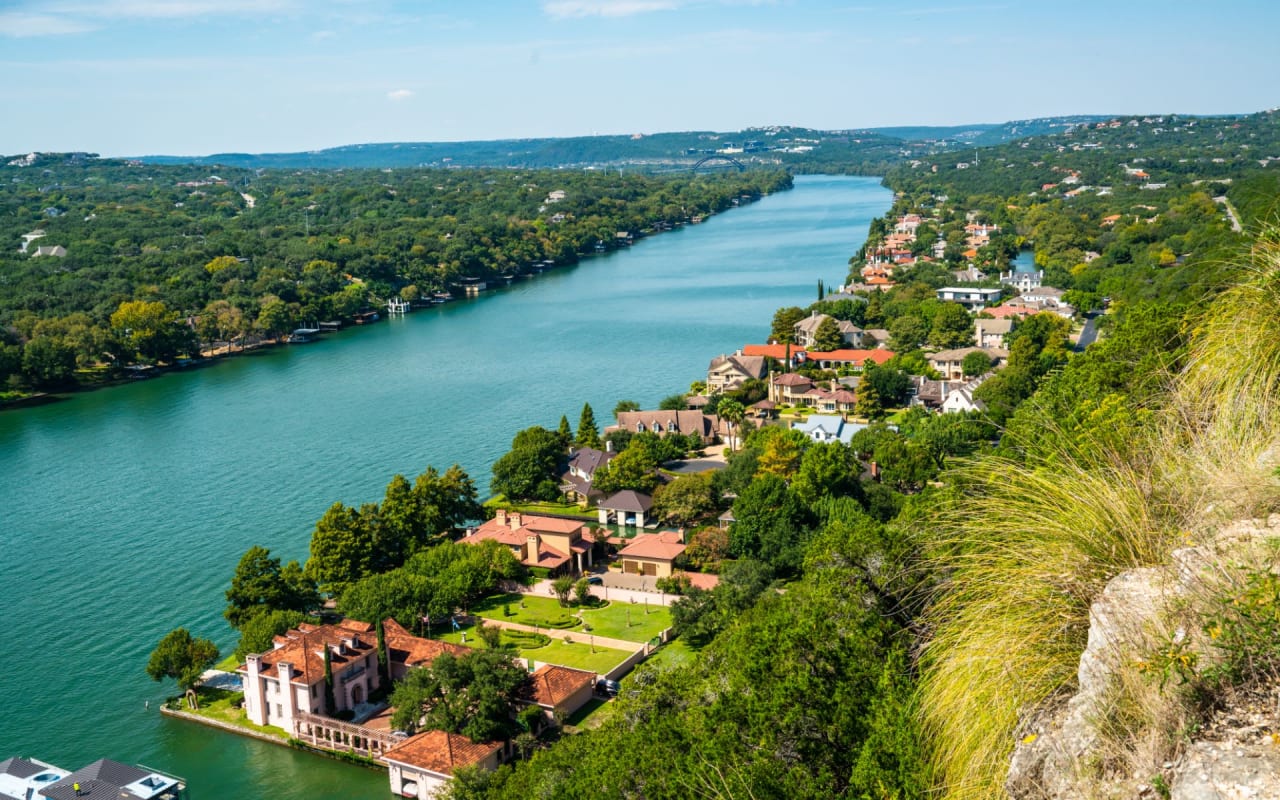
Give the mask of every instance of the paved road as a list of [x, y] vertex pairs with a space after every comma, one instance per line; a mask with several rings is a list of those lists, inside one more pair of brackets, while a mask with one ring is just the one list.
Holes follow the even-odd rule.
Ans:
[[1097, 320], [1101, 312], [1094, 311], [1089, 313], [1084, 327], [1074, 348], [1076, 352], [1082, 352], [1087, 346], [1095, 341], [1097, 337]]
[[1242, 232], [1243, 228], [1237, 216], [1234, 208], [1231, 204], [1226, 195], [1213, 197], [1214, 201], [1220, 203], [1224, 208], [1231, 221], [1233, 232]]

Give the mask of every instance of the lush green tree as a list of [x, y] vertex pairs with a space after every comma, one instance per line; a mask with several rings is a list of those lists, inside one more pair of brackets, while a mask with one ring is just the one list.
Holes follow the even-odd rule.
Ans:
[[925, 342], [928, 337], [930, 330], [924, 320], [915, 315], [906, 315], [895, 318], [889, 327], [890, 337], [889, 347], [900, 353], [917, 349]]
[[598, 449], [601, 445], [599, 431], [594, 418], [593, 410], [589, 404], [584, 404], [579, 420], [576, 437], [577, 447]]
[[558, 478], [564, 454], [558, 434], [536, 426], [520, 431], [513, 440], [511, 450], [494, 463], [491, 487], [494, 492], [500, 493], [513, 500], [525, 500], [532, 499], [551, 500], [558, 496]]
[[580, 605], [586, 605], [590, 603], [592, 599], [591, 591], [591, 585], [587, 577], [583, 576], [573, 583], [573, 592], [575, 601]]
[[319, 598], [314, 582], [306, 576], [297, 561], [291, 561], [287, 568], [281, 566], [280, 559], [271, 557], [269, 549], [254, 545], [240, 559], [225, 596], [228, 604], [223, 614], [232, 626], [240, 629], [247, 621], [265, 611], [290, 611], [303, 612], [319, 606]]
[[962, 361], [962, 368], [963, 374], [967, 377], [975, 377], [984, 374], [992, 368], [992, 360], [988, 354], [984, 352], [976, 350], [967, 354]]
[[682, 393], [678, 393], [663, 398], [659, 403], [658, 408], [661, 410], [684, 410], [687, 406], [686, 395]]
[[186, 628], [177, 628], [164, 636], [150, 655], [146, 670], [147, 674], [157, 682], [167, 677], [175, 679], [182, 690], [192, 689], [199, 679], [201, 674], [218, 660], [219, 653], [216, 645], [207, 639], [193, 637]]
[[389, 572], [368, 575], [350, 584], [342, 593], [339, 606], [346, 617], [373, 623], [390, 617], [411, 629], [424, 613], [443, 618], [452, 610], [451, 599], [443, 595], [437, 582], [427, 577], [401, 568]]
[[307, 619], [306, 615], [298, 611], [284, 610], [270, 610], [262, 608], [240, 625], [241, 637], [234, 653], [241, 660], [248, 655], [264, 653], [273, 647], [274, 638], [294, 628]]
[[412, 670], [396, 687], [389, 701], [396, 709], [391, 722], [395, 729], [415, 732], [420, 729], [442, 730], [466, 736], [475, 742], [493, 741], [513, 732], [517, 695], [528, 678], [527, 670], [514, 662], [506, 648], [474, 650], [463, 656], [441, 655], [428, 667]]
[[822, 352], [828, 352], [841, 349], [846, 345], [840, 330], [838, 321], [829, 316], [820, 322], [815, 330], [813, 338], [813, 349]]
[[972, 318], [967, 310], [956, 302], [942, 302], [935, 310], [932, 316], [928, 339], [929, 345], [940, 348], [950, 348], [963, 346], [973, 341], [974, 329]]
[[860, 393], [868, 387], [874, 389], [883, 406], [898, 407], [907, 404], [912, 383], [906, 372], [886, 366], [877, 366], [869, 364], [864, 368], [858, 387]]
[[633, 438], [633, 444], [617, 456], [596, 470], [592, 480], [593, 487], [606, 495], [626, 489], [648, 494], [652, 494], [660, 481], [657, 471], [658, 463], [644, 446], [635, 446]]
[[154, 361], [170, 361], [179, 354], [189, 350], [193, 332], [179, 321], [179, 314], [167, 308], [163, 302], [137, 301], [124, 301], [110, 317], [111, 328], [122, 333], [122, 340], [134, 352], [143, 358]]
[[551, 584], [551, 588], [562, 607], [567, 607], [569, 603], [569, 598], [574, 586], [574, 579], [568, 575], [562, 575], [555, 578]]
[[77, 363], [75, 349], [60, 339], [49, 337], [37, 337], [28, 342], [22, 350], [21, 365], [22, 373], [34, 388], [53, 389], [73, 384]]
[[336, 596], [341, 595], [349, 585], [369, 573], [373, 543], [373, 533], [368, 523], [357, 510], [335, 502], [317, 522], [311, 538], [310, 554], [305, 567], [306, 575], [324, 591]]
[[759, 431], [760, 436], [753, 441], [760, 449], [757, 475], [773, 475], [786, 480], [791, 479], [799, 468], [804, 450], [812, 443], [801, 431], [769, 427]]
[[669, 524], [687, 526], [717, 514], [719, 510], [718, 497], [713, 485], [711, 472], [683, 475], [666, 484], [658, 487], [654, 494], [653, 514]]
[[729, 553], [737, 558], [750, 557], [759, 559], [781, 574], [794, 574], [800, 565], [804, 544], [809, 534], [812, 518], [808, 509], [788, 488], [785, 481], [776, 475], [766, 472], [745, 489], [733, 503], [733, 513], [736, 520], [729, 528]]
[[613, 412], [615, 419], [622, 413], [627, 412], [632, 412], [641, 410], [638, 402], [630, 400], [620, 400], [615, 406]]
[[860, 466], [849, 447], [839, 442], [810, 444], [801, 457], [799, 467], [791, 484], [791, 489], [801, 501], [812, 508], [822, 497], [862, 496], [861, 484], [858, 477]]
[[573, 443], [574, 438], [572, 429], [566, 416], [562, 415], [556, 432], [563, 444], [562, 449], [567, 450]]
[[884, 416], [884, 406], [878, 391], [872, 383], [868, 382], [864, 385], [860, 384], [856, 393], [855, 410], [856, 414], [870, 421], [878, 420]]
[[781, 344], [792, 344], [796, 343], [794, 326], [808, 315], [804, 309], [792, 306], [780, 308], [775, 312], [772, 321], [770, 338], [774, 341]]

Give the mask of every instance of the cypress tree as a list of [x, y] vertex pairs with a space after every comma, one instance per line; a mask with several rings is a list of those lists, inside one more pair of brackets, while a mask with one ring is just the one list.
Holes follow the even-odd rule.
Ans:
[[327, 644], [324, 651], [324, 664], [325, 696], [327, 713], [331, 716], [336, 713], [336, 701], [334, 691], [333, 678], [331, 660], [331, 650]]
[[587, 402], [583, 408], [577, 430], [576, 443], [580, 448], [599, 448], [601, 444], [599, 433], [591, 406]]
[[379, 664], [378, 670], [381, 686], [390, 686], [390, 669], [389, 653], [385, 638], [383, 621], [378, 619], [376, 626], [378, 664]]
[[572, 429], [565, 415], [562, 415], [557, 431], [557, 435], [561, 438], [563, 448], [567, 450], [570, 445], [574, 443], [574, 438]]

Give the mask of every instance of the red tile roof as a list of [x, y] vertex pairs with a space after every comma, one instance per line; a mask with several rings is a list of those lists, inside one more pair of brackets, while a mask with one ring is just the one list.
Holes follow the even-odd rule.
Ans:
[[842, 349], [827, 352], [811, 351], [806, 354], [806, 358], [811, 361], [845, 361], [860, 365], [868, 361], [878, 364], [882, 364], [894, 357], [895, 353], [891, 351], [882, 349]]
[[497, 742], [474, 743], [467, 737], [442, 731], [427, 731], [407, 739], [383, 755], [384, 760], [394, 761], [441, 775], [452, 775], [457, 768], [478, 764], [500, 750], [501, 744]]
[[[304, 623], [280, 636], [275, 637], [275, 648], [261, 654], [261, 671], [265, 674], [278, 675], [278, 664], [288, 662], [291, 666], [291, 682], [310, 685], [324, 679], [324, 650], [329, 647], [332, 673], [335, 677], [363, 662], [364, 658], [376, 650], [376, 638], [373, 625], [355, 620], [345, 619], [337, 625], [315, 625]], [[238, 669], [248, 670], [246, 666]]]
[[594, 673], [544, 663], [530, 677], [530, 682], [522, 695], [525, 699], [538, 705], [553, 709], [579, 692], [584, 688], [593, 684], [596, 677]]
[[792, 358], [796, 358], [797, 353], [805, 352], [803, 348], [796, 345], [776, 344], [766, 344], [762, 345], [748, 344], [742, 348], [744, 355], [754, 355], [771, 357], [781, 361], [786, 359], [788, 347], [790, 347], [790, 353]]
[[383, 621], [384, 638], [389, 652], [389, 659], [395, 663], [402, 663], [407, 666], [416, 667], [428, 665], [441, 655], [447, 653], [457, 656], [463, 656], [470, 652], [469, 648], [437, 640], [420, 638], [412, 634], [392, 618]]
[[656, 560], [673, 560], [685, 551], [686, 547], [679, 535], [674, 533], [660, 533], [658, 534], [640, 534], [635, 537], [628, 546], [618, 553], [619, 557], [629, 556], [635, 558], [644, 558]]

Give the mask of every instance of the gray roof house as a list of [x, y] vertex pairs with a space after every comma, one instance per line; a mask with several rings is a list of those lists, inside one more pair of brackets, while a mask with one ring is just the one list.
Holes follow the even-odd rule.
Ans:
[[795, 423], [791, 429], [800, 431], [817, 443], [826, 443], [839, 441], [844, 444], [849, 444], [856, 432], [866, 427], [865, 425], [846, 422], [842, 416], [836, 415], [813, 414], [809, 416], [807, 420]]
[[[834, 318], [816, 312], [794, 324], [797, 344], [801, 347], [813, 347], [815, 334], [818, 328], [825, 320]], [[862, 348], [863, 329], [850, 322], [842, 320], [835, 320], [845, 343], [854, 348]]]

